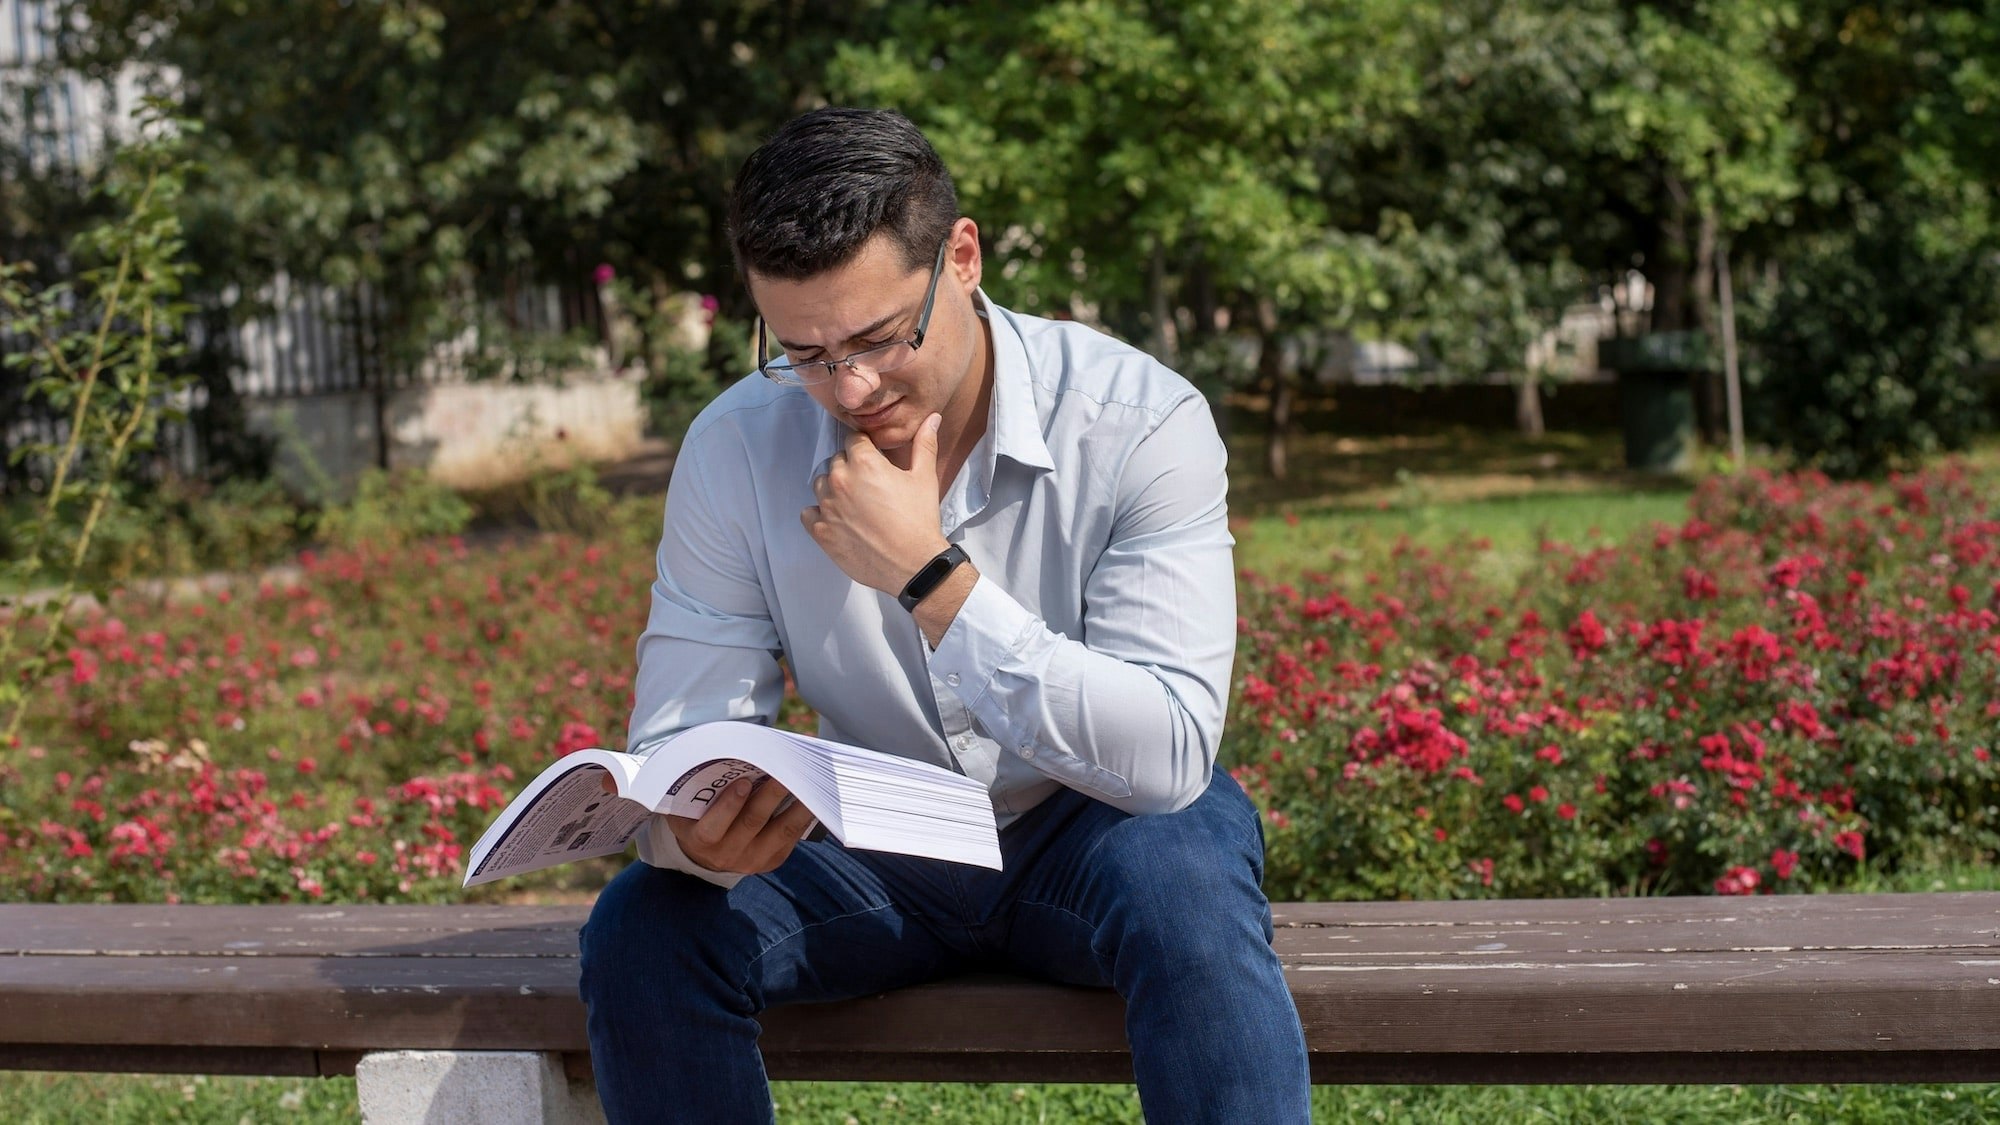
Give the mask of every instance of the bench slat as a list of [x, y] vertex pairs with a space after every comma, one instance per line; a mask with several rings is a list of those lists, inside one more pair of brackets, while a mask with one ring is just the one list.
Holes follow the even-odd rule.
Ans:
[[[1443, 1053], [1506, 1049], [1526, 1051], [2000, 1049], [2000, 985], [1987, 982], [2000, 968], [1961, 965], [1957, 956], [1843, 953], [1769, 958], [1723, 954], [1677, 956], [1667, 977], [1659, 965], [1586, 955], [1566, 960], [1454, 965], [1389, 962], [1328, 972], [1286, 958], [1287, 976], [1314, 1049]], [[0, 1042], [331, 1048], [585, 1049], [573, 961], [524, 960], [125, 957], [16, 957], [0, 961]], [[993, 976], [960, 978], [845, 1003], [776, 1009], [766, 1015], [766, 1040], [777, 1049], [807, 1049], [829, 1042], [875, 1051], [1123, 1050], [1122, 1004], [1114, 994]]]
[[[1852, 1080], [2000, 1080], [2000, 893], [1991, 894], [1279, 905], [1279, 946], [1321, 1081], [1667, 1081], [1812, 1080], [1841, 1059], [1870, 1061]], [[304, 1058], [324, 1069], [365, 1050], [399, 1048], [585, 1051], [582, 1010], [575, 993], [575, 932], [585, 908], [36, 906], [0, 904], [0, 1067], [70, 1051], [129, 1057], [150, 1070], [206, 1050], [221, 1058]], [[967, 977], [840, 1004], [775, 1009], [764, 1019], [767, 1063], [776, 1076], [996, 1079], [1130, 1077], [1117, 996], [1002, 977]]]
[[400, 955], [430, 949], [449, 956], [576, 957], [577, 932], [588, 910], [578, 906], [202, 906], [194, 908], [168, 905], [0, 904], [0, 955], [40, 953], [106, 953], [329, 956], [378, 954], [387, 949]]
[[[1284, 945], [1303, 954], [1355, 949], [1365, 955], [1466, 951], [1497, 942], [1511, 949], [1547, 952], [1817, 949], [2000, 949], [2000, 893], [1768, 897], [1753, 899], [1689, 898], [1277, 904], [1273, 915]], [[575, 956], [575, 933], [587, 911], [577, 906], [318, 906], [314, 907], [0, 904], [0, 953], [74, 952], [203, 953], [222, 955], [369, 955], [416, 950], [461, 956]]]

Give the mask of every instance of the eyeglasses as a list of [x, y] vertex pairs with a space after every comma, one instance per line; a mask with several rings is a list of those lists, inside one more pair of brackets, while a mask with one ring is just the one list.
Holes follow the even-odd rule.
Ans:
[[758, 317], [758, 371], [775, 382], [791, 385], [814, 385], [831, 379], [842, 368], [879, 375], [897, 370], [911, 361], [925, 339], [950, 238], [946, 238], [939, 247], [920, 315], [912, 336], [862, 349], [836, 360], [795, 361], [788, 358], [770, 359], [765, 321]]

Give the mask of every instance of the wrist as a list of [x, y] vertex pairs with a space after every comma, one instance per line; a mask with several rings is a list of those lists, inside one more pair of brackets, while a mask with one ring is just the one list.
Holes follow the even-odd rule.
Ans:
[[915, 612], [917, 606], [944, 584], [962, 565], [970, 561], [963, 549], [955, 544], [946, 543], [941, 549], [921, 563], [895, 593], [900, 604], [908, 611]]

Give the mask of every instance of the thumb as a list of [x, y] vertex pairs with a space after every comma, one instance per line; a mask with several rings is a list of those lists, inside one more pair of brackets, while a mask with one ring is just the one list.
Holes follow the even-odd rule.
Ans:
[[932, 413], [926, 420], [920, 429], [914, 444], [915, 455], [911, 466], [912, 470], [921, 467], [935, 469], [938, 451], [938, 437], [941, 426], [942, 417], [940, 413]]

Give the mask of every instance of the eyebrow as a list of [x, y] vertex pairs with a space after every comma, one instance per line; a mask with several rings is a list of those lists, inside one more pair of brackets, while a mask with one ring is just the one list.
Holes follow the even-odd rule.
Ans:
[[[852, 333], [841, 342], [851, 342], [871, 336], [908, 314], [902, 311], [897, 311], [883, 317], [875, 322]], [[824, 346], [791, 342], [774, 336], [787, 353], [797, 350], [825, 351]]]

